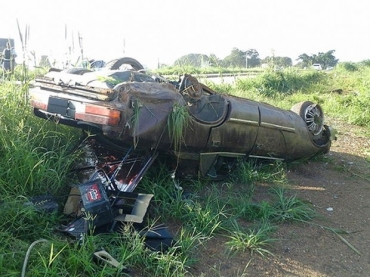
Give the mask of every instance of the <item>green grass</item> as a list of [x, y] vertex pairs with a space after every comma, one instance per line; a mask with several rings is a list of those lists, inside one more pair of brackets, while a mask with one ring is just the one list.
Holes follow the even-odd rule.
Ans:
[[153, 70], [154, 73], [161, 75], [174, 76], [178, 76], [183, 74], [190, 73], [196, 76], [196, 75], [205, 74], [218, 74], [222, 76], [224, 74], [232, 74], [237, 75], [241, 73], [244, 73], [257, 74], [263, 71], [263, 69], [259, 68], [233, 68], [211, 67], [207, 67], [201, 68], [188, 65], [185, 65], [181, 66], [169, 66]]
[[167, 123], [169, 135], [172, 141], [174, 149], [175, 152], [179, 152], [181, 147], [182, 142], [183, 144], [184, 132], [186, 131], [186, 127], [188, 126], [189, 115], [185, 105], [175, 104], [168, 118], [168, 123]]
[[[181, 188], [165, 165], [157, 164], [148, 171], [137, 191], [154, 194], [147, 223], [149, 228], [161, 223], [167, 223], [174, 227], [175, 243], [169, 250], [163, 253], [151, 251], [145, 247], [143, 238], [128, 224], [119, 232], [103, 235], [87, 235], [81, 243], [74, 243], [59, 234], [56, 229], [65, 219], [60, 215], [70, 186], [75, 181], [69, 174], [77, 155], [72, 151], [78, 140], [80, 133], [74, 129], [41, 120], [34, 116], [28, 103], [28, 80], [23, 80], [23, 72], [17, 70], [11, 79], [0, 84], [0, 127], [0, 194], [0, 234], [1, 238], [0, 253], [0, 276], [18, 276], [26, 261], [26, 276], [129, 276], [133, 272], [138, 272], [146, 276], [190, 276], [191, 267], [199, 262], [199, 252], [207, 247], [213, 237], [224, 236], [227, 240], [225, 245], [229, 255], [245, 251], [263, 256], [273, 254], [270, 246], [274, 243], [273, 232], [284, 222], [308, 222], [317, 215], [311, 205], [290, 192], [286, 175], [288, 165], [280, 162], [241, 161], [228, 179], [222, 182], [211, 182], [207, 180], [181, 181]], [[237, 81], [236, 85], [224, 84], [207, 84], [214, 90], [269, 103], [287, 109], [297, 102], [308, 100], [319, 102], [330, 117], [342, 119], [350, 123], [364, 126], [366, 131], [362, 136], [369, 137], [370, 116], [369, 111], [370, 67], [366, 64], [343, 64], [331, 72], [299, 71], [292, 69], [277, 72], [267, 71], [254, 78]], [[60, 206], [60, 212], [52, 215], [40, 213], [27, 204], [31, 196], [46, 194], [55, 195]], [[128, 272], [119, 272], [116, 268], [92, 261], [92, 253], [103, 248], [113, 256]], [[172, 115], [170, 129], [175, 144], [181, 141], [183, 128], [187, 116], [182, 109]], [[204, 72], [190, 68], [178, 68], [174, 71], [161, 72], [165, 74], [182, 73], [200, 74]], [[216, 68], [215, 73], [228, 73], [234, 71]], [[38, 72], [27, 72], [28, 78], [33, 78]], [[36, 241], [28, 256], [26, 254], [32, 244]], [[255, 198], [258, 189], [260, 199]]]
[[239, 79], [236, 85], [236, 89], [243, 91], [248, 91], [252, 90], [254, 92], [265, 96], [272, 97], [278, 94], [284, 94], [288, 95], [294, 93], [298, 91], [307, 91], [309, 87], [311, 89], [311, 87], [314, 82], [316, 84], [322, 82], [325, 78], [324, 73], [319, 72], [311, 70], [303, 71], [292, 68], [290, 68], [283, 71], [276, 71], [268, 70], [254, 78], [250, 79]]
[[273, 188], [272, 191], [275, 197], [275, 199], [271, 213], [270, 218], [274, 221], [280, 222], [293, 221], [307, 221], [312, 220], [315, 216], [315, 212], [309, 203], [303, 201], [294, 195], [288, 195], [284, 189], [280, 188]]
[[241, 161], [237, 164], [236, 169], [234, 169], [231, 175], [231, 180], [236, 183], [240, 183], [246, 185], [251, 185], [254, 183], [260, 182], [280, 183], [284, 183], [286, 179], [286, 168], [285, 170], [286, 164], [280, 161], [260, 161], [253, 159], [243, 162]]
[[229, 240], [225, 243], [231, 253], [248, 251], [252, 254], [256, 253], [262, 256], [269, 255], [273, 255], [273, 253], [268, 250], [269, 245], [275, 241], [275, 239], [271, 238], [271, 233], [276, 229], [265, 222], [254, 228], [250, 229], [251, 228], [245, 229], [241, 228], [236, 222], [232, 231], [230, 231], [230, 235], [227, 236]]
[[357, 65], [358, 69], [354, 71], [350, 70], [346, 70], [344, 66], [340, 64], [335, 70], [328, 72], [321, 72], [310, 70], [287, 69], [282, 71], [267, 71], [252, 78], [239, 79], [234, 86], [222, 84], [213, 84], [212, 89], [241, 97], [246, 97], [253, 100], [266, 102], [281, 108], [289, 109], [296, 103], [307, 100], [319, 103], [323, 108], [325, 113], [329, 116], [341, 119], [349, 123], [362, 126], [369, 126], [370, 120], [370, 110], [367, 108], [370, 104], [370, 83], [369, 79], [370, 75], [370, 67]]

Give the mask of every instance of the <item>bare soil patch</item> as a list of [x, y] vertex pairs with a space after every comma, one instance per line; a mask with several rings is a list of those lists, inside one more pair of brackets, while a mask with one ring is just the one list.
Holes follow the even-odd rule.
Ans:
[[[328, 124], [338, 129], [337, 140], [333, 144], [327, 159], [312, 160], [308, 162], [290, 166], [287, 174], [291, 190], [300, 198], [311, 203], [319, 215], [309, 224], [296, 222], [280, 224], [274, 235], [278, 240], [268, 249], [275, 255], [262, 257], [257, 254], [252, 255], [248, 252], [240, 253], [232, 256], [228, 256], [224, 237], [216, 237], [206, 244], [200, 254], [200, 260], [190, 271], [195, 276], [318, 276], [326, 277], [370, 276], [370, 163], [366, 159], [370, 149], [370, 143], [369, 136], [365, 129], [329, 119]], [[256, 198], [266, 195], [268, 187], [258, 186], [255, 193]], [[325, 227], [347, 231], [339, 236]]]

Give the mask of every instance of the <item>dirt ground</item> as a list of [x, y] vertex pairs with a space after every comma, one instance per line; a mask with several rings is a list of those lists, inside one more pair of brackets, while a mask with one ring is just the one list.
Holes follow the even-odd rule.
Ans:
[[[320, 276], [324, 277], [370, 276], [370, 162], [364, 159], [369, 156], [370, 148], [369, 132], [365, 137], [365, 130], [359, 127], [352, 126], [336, 120], [326, 119], [328, 125], [335, 127], [338, 132], [337, 139], [333, 144], [326, 161], [312, 161], [291, 167], [288, 173], [289, 184], [299, 198], [310, 202], [320, 216], [314, 219], [311, 224], [297, 223], [279, 224], [275, 236], [278, 240], [268, 249], [275, 255], [262, 257], [257, 254], [252, 255], [248, 252], [240, 253], [231, 257], [226, 255], [225, 239], [218, 237], [206, 244], [201, 254], [201, 260], [190, 272], [196, 276], [292, 276]], [[322, 226], [338, 229], [348, 232], [339, 236]], [[256, 191], [257, 195], [266, 193], [266, 188], [258, 187]]]

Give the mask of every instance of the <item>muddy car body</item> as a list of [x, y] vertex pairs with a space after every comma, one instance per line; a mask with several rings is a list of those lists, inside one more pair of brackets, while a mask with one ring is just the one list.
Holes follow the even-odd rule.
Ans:
[[[324, 115], [320, 106], [308, 101], [296, 105], [290, 110], [283, 110], [267, 104], [229, 95], [217, 93], [190, 75], [184, 75], [177, 81], [167, 81], [159, 77], [154, 77], [142, 71], [142, 66], [135, 60], [127, 57], [118, 60], [109, 67], [97, 72], [49, 72], [44, 76], [35, 80], [34, 85], [30, 90], [30, 99], [36, 116], [94, 132], [101, 135], [122, 147], [132, 147], [138, 151], [148, 151], [172, 155], [182, 164], [196, 163], [198, 166], [196, 170], [203, 176], [217, 177], [220, 173], [221, 164], [237, 158], [246, 158], [279, 159], [289, 161], [303, 158], [329, 151], [332, 137], [330, 128], [324, 124]], [[123, 63], [131, 64], [131, 69], [120, 68]]]

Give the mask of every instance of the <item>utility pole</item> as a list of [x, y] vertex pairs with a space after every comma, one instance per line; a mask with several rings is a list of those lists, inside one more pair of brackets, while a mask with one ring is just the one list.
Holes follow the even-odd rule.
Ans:
[[78, 33], [79, 43], [81, 54], [81, 62], [83, 66], [83, 39], [79, 32]]

